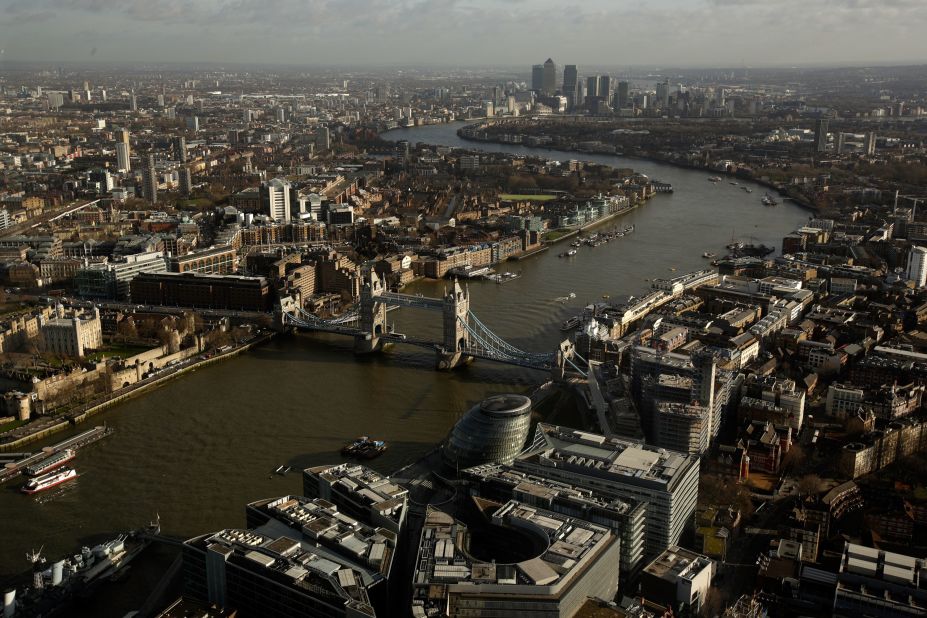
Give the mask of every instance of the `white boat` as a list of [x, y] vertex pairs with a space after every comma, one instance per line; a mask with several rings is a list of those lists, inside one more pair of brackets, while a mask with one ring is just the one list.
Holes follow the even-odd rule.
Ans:
[[36, 463], [25, 468], [24, 473], [28, 476], [34, 477], [44, 474], [61, 466], [70, 461], [76, 456], [76, 452], [72, 449], [64, 449]]
[[71, 468], [63, 468], [53, 472], [33, 478], [23, 485], [21, 489], [22, 492], [31, 495], [51, 488], [76, 478], [78, 475], [75, 469]]

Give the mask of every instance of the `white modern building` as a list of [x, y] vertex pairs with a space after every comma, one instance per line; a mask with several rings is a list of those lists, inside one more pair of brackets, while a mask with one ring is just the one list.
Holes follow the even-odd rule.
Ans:
[[927, 282], [927, 247], [913, 246], [909, 253], [906, 273], [907, 279], [913, 281], [917, 287], [924, 287]]
[[575, 487], [593, 490], [602, 496], [646, 503], [645, 556], [654, 556], [678, 542], [685, 528], [692, 520], [697, 500], [699, 473], [699, 456], [680, 453], [632, 441], [541, 423], [537, 427], [533, 444], [512, 463], [513, 469], [570, 484]]
[[277, 178], [262, 184], [261, 191], [261, 196], [262, 202], [266, 211], [271, 218], [278, 222], [288, 222], [291, 217], [291, 186], [287, 181]]

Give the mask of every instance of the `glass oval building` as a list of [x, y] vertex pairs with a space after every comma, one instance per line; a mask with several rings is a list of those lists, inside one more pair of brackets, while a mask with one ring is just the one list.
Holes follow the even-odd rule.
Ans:
[[489, 397], [469, 410], [458, 422], [453, 429], [443, 451], [446, 461], [460, 469], [486, 463], [511, 463], [517, 454], [521, 451], [528, 436], [531, 417], [531, 400], [523, 395], [507, 394]]

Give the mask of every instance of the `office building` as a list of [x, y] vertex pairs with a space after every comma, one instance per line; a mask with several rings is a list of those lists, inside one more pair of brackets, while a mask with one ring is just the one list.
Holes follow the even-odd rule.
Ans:
[[117, 167], [118, 171], [125, 173], [131, 171], [130, 154], [130, 148], [129, 143], [117, 142], [116, 147]]
[[[470, 528], [446, 513], [430, 506], [426, 512], [413, 575], [412, 614], [420, 616], [482, 616], [573, 617], [590, 596], [610, 600], [617, 592], [618, 576], [619, 540], [609, 528], [524, 504], [514, 500], [494, 508], [487, 503], [484, 517], [489, 520], [471, 532]], [[512, 555], [504, 546], [480, 535], [490, 535], [520, 539], [525, 546], [533, 548], [529, 557]]]
[[200, 126], [198, 116], [188, 116], [185, 121], [187, 127], [190, 131], [197, 132], [200, 130]]
[[486, 399], [469, 410], [452, 429], [451, 434], [443, 450], [443, 456], [447, 462], [459, 468], [463, 468], [486, 463], [510, 463], [522, 449], [528, 436], [531, 419], [531, 399], [520, 395], [498, 395]]
[[135, 112], [138, 108], [137, 104], [137, 100], [136, 96], [134, 92], [133, 91], [130, 95], [129, 107], [131, 111]]
[[148, 154], [146, 161], [146, 165], [143, 171], [142, 190], [142, 194], [144, 198], [153, 204], [157, 203], [158, 179], [154, 156], [153, 154]]
[[57, 313], [57, 317], [46, 322], [41, 329], [44, 351], [59, 356], [74, 358], [82, 358], [87, 350], [96, 350], [102, 348], [103, 343], [99, 309], [95, 307], [91, 310], [86, 312], [75, 311], [70, 315], [66, 315], [64, 309], [59, 306]]
[[820, 153], [827, 152], [828, 134], [829, 121], [825, 118], [818, 118], [815, 122], [815, 134], [814, 132], [815, 148], [816, 152]]
[[306, 542], [293, 539], [293, 533], [287, 529], [283, 532], [271, 529], [266, 533], [244, 529], [227, 529], [196, 537], [184, 542], [182, 552], [185, 595], [227, 612], [272, 618], [318, 617], [373, 618], [376, 614], [361, 575], [349, 562]]
[[[844, 616], [861, 616], [885, 618], [903, 616], [927, 616], [927, 560], [846, 542], [844, 546], [836, 578], [836, 593], [834, 597], [833, 615]], [[833, 573], [824, 573], [832, 579]]]
[[556, 66], [552, 59], [548, 58], [543, 65], [543, 76], [542, 91], [545, 96], [552, 96], [556, 91]]
[[601, 101], [603, 101], [606, 105], [610, 105], [612, 88], [611, 83], [611, 77], [607, 75], [599, 76], [598, 85], [598, 95]]
[[669, 85], [667, 80], [656, 85], [656, 101], [658, 106], [663, 110], [667, 110], [669, 106]]
[[866, 155], [871, 156], [875, 154], [876, 146], [876, 134], [873, 132], [867, 132], [865, 135], [864, 148], [863, 148]]
[[291, 219], [291, 197], [292, 189], [290, 184], [285, 180], [277, 178], [261, 184], [261, 199], [263, 211], [276, 221], [285, 223]]
[[345, 513], [376, 528], [383, 528], [398, 534], [405, 522], [408, 492], [385, 476], [360, 464], [344, 464], [319, 466], [303, 470], [303, 492], [307, 497], [324, 499], [334, 504]]
[[513, 461], [513, 469], [598, 492], [600, 496], [643, 502], [646, 506], [645, 556], [654, 556], [678, 542], [686, 526], [692, 521], [697, 499], [700, 458], [626, 440], [541, 423], [537, 427], [533, 444]]
[[571, 109], [576, 107], [579, 104], [578, 97], [579, 82], [577, 65], [565, 65], [564, 70], [563, 79], [562, 94], [567, 97], [569, 106]]
[[617, 88], [616, 107], [620, 109], [628, 108], [630, 103], [629, 81], [618, 81]]
[[917, 246], [912, 246], [909, 252], [907, 263], [906, 276], [908, 280], [913, 281], [916, 287], [924, 287], [927, 282], [927, 247]]
[[384, 528], [370, 526], [343, 512], [335, 505], [324, 499], [312, 499], [300, 496], [285, 496], [253, 502], [246, 506], [247, 528], [271, 537], [287, 536], [309, 546], [322, 557], [349, 566], [360, 576], [360, 580], [378, 614], [382, 616], [389, 615], [388, 581], [391, 574], [399, 535]]
[[532, 65], [531, 82], [531, 90], [532, 90], [538, 93], [543, 93], [544, 65], [540, 64]]
[[174, 255], [169, 258], [169, 271], [180, 273], [193, 272], [201, 274], [232, 274], [237, 271], [238, 253], [234, 246], [224, 245], [181, 255]]
[[643, 569], [640, 581], [641, 596], [649, 600], [680, 611], [682, 615], [700, 615], [708, 594], [715, 571], [715, 563], [707, 557], [677, 546], [673, 546], [667, 549]]
[[90, 264], [78, 269], [75, 278], [75, 286], [80, 297], [90, 299], [104, 299], [108, 300], [128, 298], [130, 291], [130, 282], [137, 275], [143, 273], [160, 273], [167, 272], [167, 263], [161, 252], [147, 252], [136, 254], [132, 254], [119, 259]]
[[595, 98], [599, 96], [600, 79], [599, 76], [590, 76], [586, 78], [586, 91], [585, 95], [586, 99]]
[[271, 289], [268, 280], [263, 277], [249, 277], [230, 275], [203, 275], [195, 273], [142, 273], [131, 280], [130, 286], [132, 302], [144, 305], [169, 306], [238, 311], [269, 311], [272, 304]]
[[518, 471], [507, 465], [487, 464], [466, 469], [460, 473], [460, 477], [470, 489], [472, 495], [500, 502], [515, 500], [527, 505], [546, 509], [565, 516], [590, 521], [609, 527], [620, 539], [620, 572], [622, 581], [632, 578], [643, 566], [646, 506], [638, 500], [603, 496], [592, 490]]

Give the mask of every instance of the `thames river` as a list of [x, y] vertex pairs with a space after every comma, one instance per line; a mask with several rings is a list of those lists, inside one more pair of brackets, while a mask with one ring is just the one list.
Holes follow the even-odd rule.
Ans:
[[[50, 560], [72, 552], [80, 545], [148, 522], [159, 514], [165, 534], [187, 537], [225, 527], [244, 526], [246, 502], [301, 491], [299, 468], [340, 461], [339, 448], [361, 433], [387, 440], [391, 449], [371, 465], [387, 473], [431, 450], [467, 408], [488, 394], [510, 391], [527, 393], [547, 378], [542, 372], [481, 362], [451, 373], [434, 371], [432, 355], [416, 348], [398, 348], [372, 358], [354, 358], [350, 340], [333, 336], [294, 336], [281, 338], [237, 358], [195, 372], [97, 416], [117, 430], [112, 435], [80, 451], [74, 465], [82, 476], [62, 489], [32, 498], [18, 494], [16, 482], [3, 487], [0, 510], [3, 531], [0, 574], [18, 573], [26, 569], [25, 551], [42, 546]], [[647, 161], [460, 141], [454, 124], [393, 131], [389, 138], [475, 149], [594, 161], [633, 169], [675, 186], [675, 194], [662, 194], [610, 225], [635, 224], [635, 233], [595, 248], [583, 247], [574, 258], [557, 258], [558, 249], [501, 268], [523, 275], [509, 283], [471, 282], [471, 310], [495, 332], [522, 348], [533, 351], [551, 351], [560, 337], [559, 323], [604, 295], [640, 294], [648, 280], [706, 267], [702, 252], [722, 253], [732, 237], [780, 247], [782, 237], [807, 220], [809, 213], [787, 202], [770, 209], [759, 204], [765, 188], [751, 183], [752, 195], [726, 182], [715, 184], [706, 180], [710, 174]], [[388, 314], [400, 332], [438, 336], [441, 316], [404, 309]], [[417, 283], [411, 291], [440, 296], [444, 282]], [[271, 472], [282, 464], [295, 470], [285, 477]], [[572, 292], [577, 296], [566, 303], [555, 300]]]

